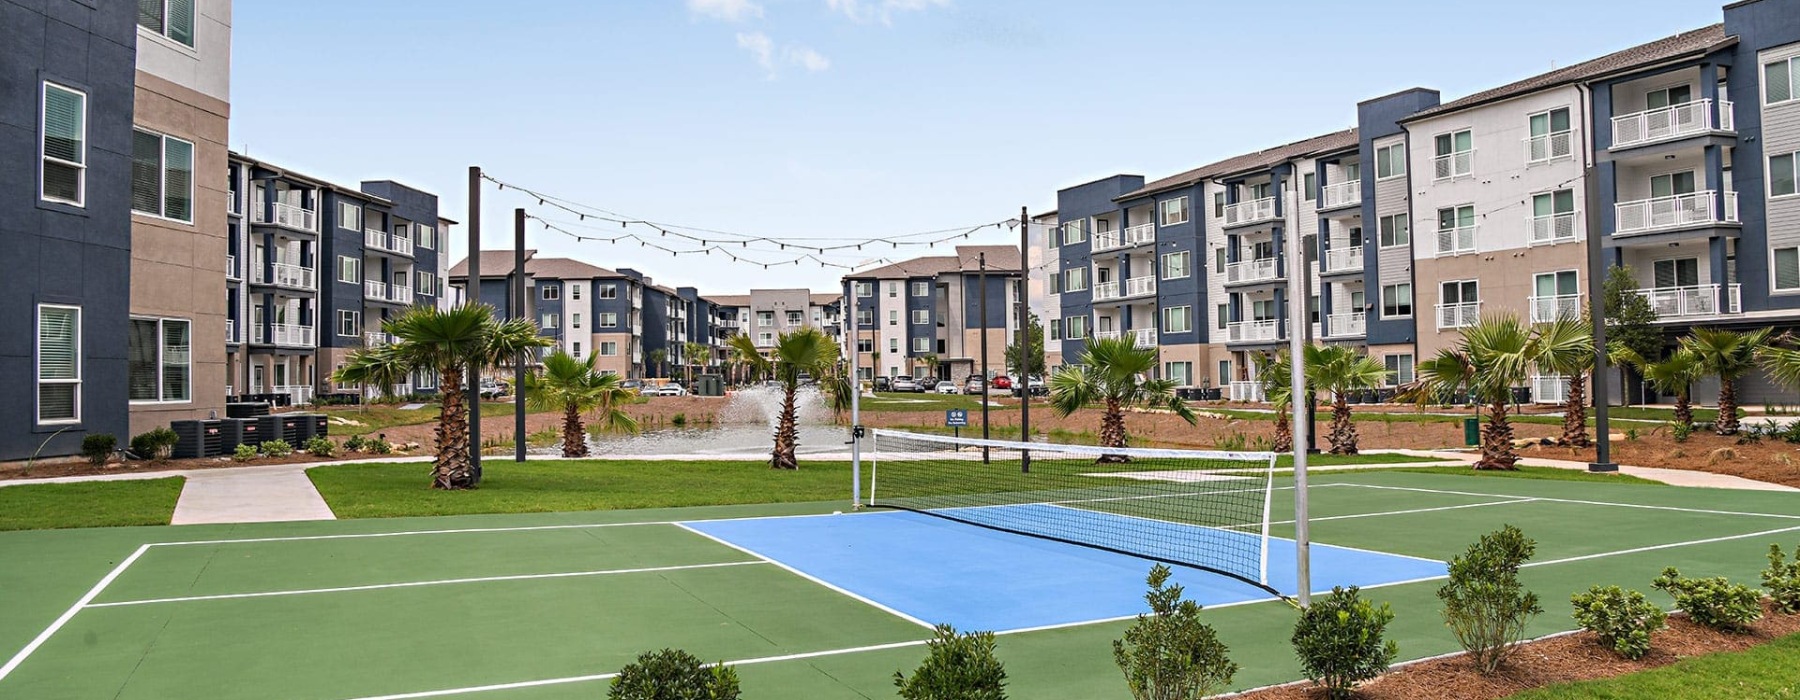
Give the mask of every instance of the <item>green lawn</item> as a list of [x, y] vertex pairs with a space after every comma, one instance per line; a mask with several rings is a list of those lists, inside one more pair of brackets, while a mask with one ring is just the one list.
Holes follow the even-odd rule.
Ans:
[[1795, 671], [1795, 661], [1800, 658], [1800, 635], [1793, 635], [1741, 652], [1720, 653], [1686, 659], [1665, 667], [1602, 680], [1550, 686], [1512, 696], [1516, 700], [1614, 700], [1628, 698], [1657, 698], [1663, 700], [1715, 700], [1727, 698], [1800, 698], [1800, 674]]
[[[440, 414], [437, 403], [428, 403], [419, 409], [405, 410], [393, 405], [374, 405], [363, 407], [332, 407], [318, 411], [333, 417], [354, 421], [361, 425], [345, 425], [333, 422], [330, 428], [331, 434], [337, 436], [368, 435], [399, 426], [434, 423]], [[482, 405], [482, 416], [487, 417], [511, 416], [515, 409], [511, 401], [501, 402], [485, 401]]]
[[902, 393], [880, 392], [873, 398], [861, 398], [860, 409], [867, 411], [935, 411], [939, 412], [949, 409], [966, 409], [978, 412], [982, 406], [977, 396], [951, 395], [931, 393]]
[[168, 525], [185, 480], [182, 476], [159, 479], [9, 486], [0, 488], [0, 530], [15, 530], [162, 525]]

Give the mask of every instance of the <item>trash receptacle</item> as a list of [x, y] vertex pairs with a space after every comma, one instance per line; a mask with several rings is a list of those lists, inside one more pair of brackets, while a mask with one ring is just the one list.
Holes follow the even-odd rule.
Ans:
[[1463, 428], [1465, 443], [1468, 446], [1478, 446], [1480, 443], [1480, 430], [1478, 418], [1471, 417], [1463, 419]]

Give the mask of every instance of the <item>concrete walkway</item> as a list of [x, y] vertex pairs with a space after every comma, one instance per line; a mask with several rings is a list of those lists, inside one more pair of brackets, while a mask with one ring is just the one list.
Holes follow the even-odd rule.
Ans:
[[183, 476], [185, 483], [173, 514], [171, 525], [266, 522], [310, 520], [333, 520], [335, 516], [305, 473], [318, 463], [187, 470], [176, 470], [0, 481], [0, 487], [35, 484], [143, 480]]
[[[1790, 486], [1701, 471], [1642, 467], [1621, 465], [1618, 471], [1623, 474], [1671, 485], [1688, 487], [1791, 492], [1800, 490]], [[1453, 451], [1399, 450], [1402, 454], [1439, 458], [1471, 464], [1480, 459], [1476, 453]], [[1547, 467], [1586, 471], [1587, 463], [1583, 462], [1532, 457], [1524, 457], [1519, 460], [1521, 466]]]

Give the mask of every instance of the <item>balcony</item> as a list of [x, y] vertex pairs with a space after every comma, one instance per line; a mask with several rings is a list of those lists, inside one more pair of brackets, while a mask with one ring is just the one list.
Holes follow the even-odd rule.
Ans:
[[1437, 234], [1436, 255], [1440, 257], [1476, 253], [1476, 237], [1478, 225], [1470, 225], [1446, 229], [1440, 229]]
[[365, 229], [365, 248], [392, 253], [405, 256], [412, 256], [414, 245], [411, 239], [397, 236], [391, 237], [384, 231], [375, 229]]
[[1722, 198], [1713, 190], [1699, 192], [1626, 202], [1616, 204], [1616, 217], [1615, 234], [1622, 235], [1704, 226], [1739, 223], [1736, 192], [1725, 191]]
[[1733, 103], [1719, 100], [1716, 113], [1710, 98], [1612, 118], [1613, 136], [1612, 150], [1631, 147], [1714, 132], [1735, 132], [1735, 119]]
[[1469, 303], [1443, 304], [1437, 304], [1437, 329], [1442, 330], [1460, 328], [1473, 325], [1479, 319], [1480, 311], [1480, 302], [1467, 302]]
[[1580, 238], [1576, 211], [1542, 216], [1528, 217], [1528, 246], [1551, 245], [1559, 243], [1576, 241]]
[[1328, 185], [1321, 189], [1319, 209], [1329, 209], [1361, 203], [1362, 199], [1362, 180], [1355, 180], [1346, 182]]
[[1122, 298], [1120, 283], [1116, 281], [1108, 281], [1095, 284], [1092, 293], [1092, 297], [1095, 302], [1114, 300]]
[[1334, 314], [1328, 315], [1325, 337], [1334, 339], [1362, 337], [1366, 335], [1366, 313], [1359, 311], [1350, 313]]
[[234, 343], [238, 341], [236, 320], [227, 318], [226, 321], [226, 339], [228, 343]]
[[1471, 176], [1472, 172], [1473, 159], [1475, 150], [1471, 149], [1466, 151], [1460, 151], [1438, 156], [1434, 160], [1434, 180], [1440, 181]]
[[252, 282], [257, 283], [306, 290], [316, 290], [317, 286], [315, 269], [308, 267], [286, 263], [274, 263], [266, 269], [260, 266], [256, 267]]
[[317, 213], [313, 210], [290, 204], [277, 202], [268, 207], [255, 207], [253, 222], [265, 224], [271, 223], [289, 228], [313, 232], [318, 232]]
[[1280, 340], [1280, 321], [1272, 319], [1262, 320], [1230, 323], [1227, 327], [1227, 342], [1268, 342]]
[[1229, 226], [1244, 225], [1276, 219], [1276, 200], [1273, 196], [1229, 205], [1224, 210], [1224, 225]]
[[405, 304], [412, 304], [414, 292], [412, 287], [395, 284], [389, 285], [389, 299], [395, 302]]
[[1231, 263], [1226, 266], [1226, 284], [1236, 284], [1276, 280], [1281, 278], [1277, 257], [1269, 257], [1240, 262]]
[[1149, 347], [1156, 347], [1158, 338], [1156, 329], [1150, 328], [1148, 329], [1135, 329], [1127, 332], [1127, 337], [1131, 338], [1135, 346], [1142, 348]]
[[238, 259], [236, 255], [231, 254], [227, 254], [226, 267], [226, 278], [232, 280], [241, 280], [243, 276], [241, 270], [238, 265]]
[[1324, 251], [1322, 273], [1344, 273], [1361, 271], [1364, 267], [1363, 247], [1359, 246], [1342, 248], [1332, 247]]
[[1229, 396], [1231, 401], [1258, 403], [1267, 402], [1261, 383], [1257, 381], [1234, 381], [1229, 384]]
[[266, 343], [287, 347], [315, 347], [315, 336], [314, 329], [310, 326], [294, 324], [277, 324], [271, 325], [257, 324], [252, 327], [253, 337], [253, 342]]
[[1119, 231], [1095, 232], [1091, 240], [1091, 247], [1094, 252], [1135, 247], [1143, 245], [1154, 244], [1156, 239], [1156, 228], [1154, 223], [1147, 223], [1129, 227]]
[[378, 281], [365, 281], [364, 293], [365, 299], [373, 301], [385, 301], [388, 297], [388, 289], [386, 284]]
[[288, 394], [290, 401], [290, 405], [303, 405], [312, 403], [313, 387], [301, 385], [272, 386], [272, 393]]
[[1722, 311], [1719, 298], [1720, 284], [1639, 289], [1638, 294], [1646, 299], [1658, 316], [1664, 319], [1733, 315], [1741, 313], [1741, 286], [1737, 284], [1726, 285], [1726, 294]]
[[1529, 298], [1531, 323], [1549, 323], [1563, 318], [1578, 319], [1582, 313], [1582, 295], [1577, 294], [1550, 296], [1533, 296]]
[[1129, 278], [1125, 282], [1123, 298], [1130, 298], [1155, 295], [1157, 290], [1156, 279], [1154, 275]]
[[1573, 156], [1573, 140], [1572, 131], [1565, 130], [1524, 139], [1527, 161], [1528, 165], [1536, 165]]
[[396, 341], [395, 337], [389, 334], [381, 332], [369, 332], [365, 334], [365, 346], [370, 348], [388, 345]]
[[1530, 389], [1533, 402], [1539, 404], [1562, 404], [1567, 402], [1571, 385], [1569, 377], [1553, 375], [1532, 375], [1530, 379]]
[[1123, 337], [1123, 332], [1116, 330], [1103, 330], [1093, 332], [1092, 337], [1095, 340], [1115, 340]]

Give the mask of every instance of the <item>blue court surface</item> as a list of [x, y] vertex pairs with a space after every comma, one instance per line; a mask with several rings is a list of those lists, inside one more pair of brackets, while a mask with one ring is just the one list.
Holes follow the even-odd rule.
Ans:
[[[1127, 617], [1144, 612], [1145, 577], [1153, 563], [1146, 559], [1024, 535], [1014, 534], [905, 511], [877, 511], [847, 515], [688, 522], [684, 526], [775, 562], [854, 595], [929, 624], [948, 623], [962, 630], [1013, 630]], [[1328, 590], [1334, 586], [1369, 586], [1445, 575], [1443, 562], [1314, 543], [1311, 550], [1313, 589]], [[1268, 592], [1226, 576], [1187, 567], [1172, 567], [1188, 598], [1208, 606], [1268, 599]], [[1269, 570], [1271, 583], [1285, 594], [1295, 593], [1295, 542], [1277, 538], [1270, 541]], [[1192, 542], [1217, 537], [1221, 530], [1160, 522], [1158, 538], [1185, 534]], [[1140, 523], [1141, 519], [1101, 514]]]

